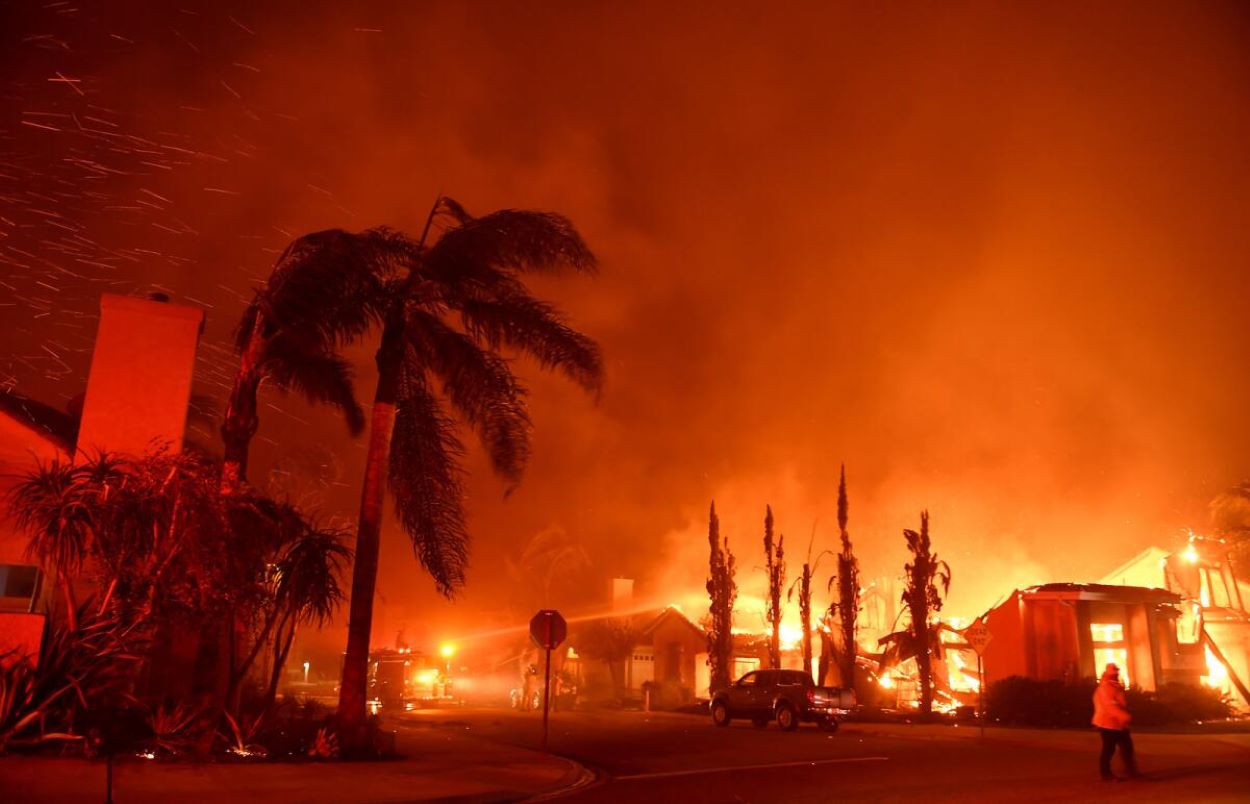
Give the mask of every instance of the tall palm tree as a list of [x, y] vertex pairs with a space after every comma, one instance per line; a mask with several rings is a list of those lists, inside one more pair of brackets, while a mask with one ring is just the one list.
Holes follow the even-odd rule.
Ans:
[[[420, 239], [409, 245], [404, 274], [384, 280], [386, 306], [376, 362], [378, 373], [357, 532], [347, 646], [338, 712], [345, 750], [360, 750], [366, 738], [367, 667], [384, 497], [384, 476], [388, 479], [398, 515], [420, 561], [443, 594], [450, 597], [463, 584], [468, 552], [460, 461], [463, 449], [445, 402], [477, 433], [497, 474], [512, 484], [519, 481], [530, 452], [526, 391], [499, 350], [508, 349], [530, 354], [545, 368], [560, 371], [587, 390], [598, 392], [603, 367], [596, 343], [567, 325], [557, 308], [532, 296], [521, 278], [525, 272], [548, 270], [594, 271], [597, 262], [571, 223], [561, 215], [508, 209], [475, 218], [449, 197], [436, 202]], [[443, 232], [431, 246], [426, 244], [435, 223]]]
[[940, 654], [941, 646], [937, 631], [930, 622], [931, 616], [942, 609], [944, 595], [948, 594], [951, 578], [950, 568], [932, 549], [929, 528], [929, 515], [927, 510], [921, 512], [921, 527], [919, 531], [904, 529], [904, 536], [913, 560], [905, 565], [905, 588], [902, 598], [911, 619], [907, 634], [916, 660], [920, 690], [920, 712], [926, 716], [931, 714], [933, 696], [932, 673], [932, 659], [935, 654]]
[[312, 402], [333, 405], [341, 411], [353, 436], [364, 429], [364, 416], [355, 394], [352, 365], [338, 353], [339, 347], [364, 335], [373, 324], [378, 323], [385, 308], [384, 282], [406, 253], [407, 239], [383, 227], [355, 233], [335, 229], [312, 233], [295, 239], [280, 256], [272, 273], [245, 310], [236, 334], [236, 348], [241, 357], [221, 428], [225, 454], [222, 470], [222, 492], [233, 493], [246, 478], [249, 445], [258, 428], [258, 392], [266, 379], [282, 391], [296, 391]]

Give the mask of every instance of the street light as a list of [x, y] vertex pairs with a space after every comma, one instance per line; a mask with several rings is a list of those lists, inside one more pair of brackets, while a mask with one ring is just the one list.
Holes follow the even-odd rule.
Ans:
[[443, 697], [447, 696], [448, 685], [450, 677], [451, 659], [455, 652], [456, 648], [454, 644], [447, 642], [443, 642], [438, 651], [445, 661], [443, 680]]
[[310, 665], [310, 661], [304, 661], [303, 664], [304, 683], [307, 684], [308, 680]]

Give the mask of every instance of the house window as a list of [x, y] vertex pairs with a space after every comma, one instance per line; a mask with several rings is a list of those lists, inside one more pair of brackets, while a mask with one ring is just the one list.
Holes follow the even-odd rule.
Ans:
[[1130, 683], [1128, 669], [1128, 654], [1123, 625], [1119, 623], [1092, 623], [1090, 627], [1094, 659], [1095, 673], [1100, 676], [1106, 665], [1113, 662], [1119, 668], [1121, 683], [1127, 687]]
[[734, 657], [733, 662], [732, 679], [737, 679], [748, 673], [758, 669], [760, 665], [760, 660], [755, 657]]
[[1110, 624], [1091, 624], [1091, 632], [1092, 640], [1096, 643], [1122, 642], [1124, 638], [1123, 633], [1123, 626], [1117, 622]]
[[38, 586], [39, 571], [36, 566], [0, 564], [0, 611], [30, 611]]

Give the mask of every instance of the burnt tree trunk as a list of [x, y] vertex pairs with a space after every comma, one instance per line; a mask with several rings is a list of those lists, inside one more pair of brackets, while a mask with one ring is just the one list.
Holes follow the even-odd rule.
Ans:
[[224, 452], [221, 476], [222, 493], [233, 494], [246, 479], [248, 457], [251, 440], [257, 431], [259, 423], [257, 403], [262, 374], [260, 363], [264, 343], [262, 335], [264, 324], [263, 313], [257, 313], [247, 344], [240, 358], [240, 365], [230, 394], [220, 430]]

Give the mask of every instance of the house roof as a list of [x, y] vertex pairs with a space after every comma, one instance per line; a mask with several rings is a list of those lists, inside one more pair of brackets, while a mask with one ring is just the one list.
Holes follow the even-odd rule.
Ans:
[[1020, 593], [1026, 599], [1088, 600], [1093, 601], [1123, 602], [1180, 603], [1180, 596], [1165, 589], [1105, 584], [1081, 583], [1049, 583], [1024, 589]]
[[670, 605], [659, 611], [652, 621], [641, 629], [641, 635], [645, 636], [650, 634], [660, 626], [666, 619], [675, 618], [701, 636], [706, 636], [705, 631], [692, 621], [678, 608]]
[[0, 415], [5, 415], [47, 440], [58, 448], [68, 453], [72, 453], [76, 442], [79, 422], [78, 418], [68, 413], [10, 390], [0, 390]]
[[1155, 546], [1151, 546], [1143, 550], [1109, 572], [1100, 581], [1104, 583], [1113, 584], [1119, 579], [1123, 579], [1132, 575], [1134, 571], [1141, 567], [1156, 567], [1171, 554], [1168, 550]]

